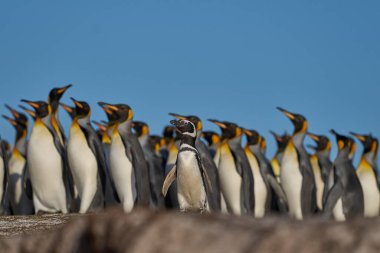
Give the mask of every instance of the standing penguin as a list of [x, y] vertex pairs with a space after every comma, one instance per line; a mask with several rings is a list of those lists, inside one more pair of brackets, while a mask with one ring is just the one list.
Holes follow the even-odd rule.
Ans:
[[149, 129], [148, 125], [144, 122], [138, 121], [134, 121], [132, 125], [134, 129], [145, 154], [145, 158], [148, 164], [149, 170], [149, 176], [151, 192], [151, 203], [154, 207], [163, 208], [165, 205], [165, 201], [163, 196], [161, 193], [162, 186], [164, 179], [164, 171], [162, 159], [160, 152], [159, 154], [160, 144], [161, 138], [156, 136], [149, 136]]
[[208, 144], [208, 148], [210, 153], [212, 157], [213, 158], [214, 158], [218, 147], [220, 143], [220, 138], [219, 134], [216, 133], [212, 131], [203, 131], [201, 136], [206, 140]]
[[227, 210], [235, 215], [250, 214], [254, 212], [254, 205], [255, 201], [254, 196], [254, 186], [253, 175], [246, 155], [241, 145], [242, 129], [234, 123], [217, 121], [210, 119], [209, 121], [219, 126], [222, 131], [222, 142], [218, 149], [216, 156], [221, 189], [222, 194], [227, 206]]
[[[110, 153], [110, 164], [111, 174], [120, 200], [123, 204], [124, 210], [128, 212], [131, 211], [134, 205], [134, 199], [136, 199], [136, 203], [140, 205], [149, 205], [150, 201], [149, 169], [145, 159], [143, 151], [137, 138], [132, 131], [132, 127], [133, 111], [127, 104], [118, 104], [114, 105], [100, 102], [100, 106], [108, 113], [115, 114], [116, 119], [116, 123], [112, 130]], [[122, 177], [125, 177], [123, 181]]]
[[170, 123], [174, 125], [181, 134], [181, 143], [176, 162], [176, 164], [166, 178], [163, 185], [162, 191], [164, 196], [165, 196], [170, 185], [177, 178], [177, 185], [179, 206], [181, 211], [198, 211], [202, 212], [207, 210], [207, 199], [205, 186], [207, 183], [212, 191], [206, 169], [202, 166], [202, 161], [195, 145], [197, 134], [196, 127], [191, 121], [185, 120], [172, 120]]
[[75, 113], [70, 130], [70, 134], [67, 147], [68, 160], [80, 201], [79, 213], [85, 213], [89, 211], [102, 210], [104, 206], [104, 197], [106, 165], [103, 148], [97, 135], [90, 122], [91, 109], [88, 103], [71, 98], [75, 105]]
[[287, 198], [290, 216], [298, 219], [302, 219], [311, 215], [316, 211], [316, 205], [315, 182], [309, 156], [303, 144], [304, 139], [308, 128], [308, 122], [303, 115], [291, 113], [284, 109], [278, 107], [277, 109], [284, 113], [292, 122], [294, 126], [294, 131], [291, 138], [288, 142], [283, 156], [280, 174], [280, 181]]
[[9, 208], [7, 204], [8, 204], [6, 199], [7, 191], [7, 186], [8, 182], [7, 181], [9, 173], [8, 164], [9, 158], [8, 153], [8, 149], [10, 149], [8, 142], [0, 138], [0, 214], [4, 215], [9, 213]]
[[276, 152], [271, 161], [272, 169], [273, 167], [273, 172], [277, 180], [280, 182], [280, 170], [284, 153], [289, 140], [290, 140], [291, 137], [286, 133], [285, 133], [281, 136], [272, 131], [269, 132], [274, 136], [277, 144], [277, 148]]
[[66, 192], [64, 182], [64, 167], [62, 157], [64, 151], [58, 136], [54, 130], [49, 127], [49, 108], [48, 104], [42, 101], [33, 102], [26, 100], [21, 100], [27, 103], [35, 109], [36, 118], [27, 147], [27, 162], [30, 174], [33, 191], [33, 201], [35, 208], [35, 213], [44, 212], [58, 212], [67, 213], [67, 207]]
[[355, 217], [360, 217], [364, 215], [364, 204], [363, 191], [359, 180], [356, 174], [351, 158], [355, 150], [354, 140], [352, 138], [338, 134], [333, 130], [330, 132], [336, 136], [338, 147], [338, 153], [334, 163], [334, 184], [328, 194], [324, 208], [324, 217], [329, 218], [333, 215], [336, 220], [343, 221]]
[[362, 187], [364, 196], [364, 217], [374, 217], [379, 215], [380, 201], [379, 189], [377, 181], [377, 175], [378, 171], [377, 168], [376, 157], [378, 149], [378, 140], [371, 135], [362, 135], [354, 133], [350, 133], [363, 143], [364, 148], [359, 164], [357, 171], [356, 171]]
[[330, 159], [331, 147], [332, 147], [331, 142], [326, 136], [320, 135], [316, 135], [308, 132], [308, 136], [316, 142], [317, 146], [312, 148], [316, 151], [311, 157], [311, 162], [314, 174], [316, 186], [316, 196], [317, 206], [319, 210], [323, 210], [323, 204], [325, 203], [328, 191], [330, 190], [333, 184], [333, 180], [334, 180], [333, 176], [332, 163]]
[[199, 153], [204, 167], [210, 179], [212, 190], [208, 188], [208, 185], [206, 185], [206, 190], [208, 201], [209, 206], [212, 211], [221, 211], [221, 202], [220, 191], [219, 178], [216, 164], [215, 164], [206, 144], [201, 140], [202, 132], [202, 122], [199, 117], [193, 115], [185, 116], [173, 113], [168, 114], [175, 117], [178, 119], [182, 119], [191, 121], [195, 125], [197, 133], [195, 145]]
[[28, 132], [28, 121], [27, 116], [6, 105], [14, 117], [16, 119], [11, 119], [11, 118], [3, 115], [4, 118], [10, 122], [16, 131], [16, 137], [14, 147], [9, 162], [8, 185], [8, 199], [11, 213], [15, 215], [27, 215], [35, 213], [32, 199], [32, 191], [28, 169], [27, 170], [26, 151], [27, 142], [26, 140]]

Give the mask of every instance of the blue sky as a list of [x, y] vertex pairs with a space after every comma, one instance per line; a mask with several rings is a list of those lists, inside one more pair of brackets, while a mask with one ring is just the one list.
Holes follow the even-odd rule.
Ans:
[[[171, 118], [166, 113], [195, 114], [203, 119], [212, 118], [233, 121], [245, 127], [259, 130], [268, 139], [269, 147], [268, 154], [273, 154], [275, 144], [268, 131], [273, 130], [280, 132], [293, 130], [291, 124], [275, 107], [280, 106], [305, 115], [309, 121], [310, 131], [321, 134], [333, 128], [340, 132], [356, 131], [360, 133], [371, 132], [380, 138], [379, 96], [380, 92], [380, 1], [226, 1], [206, 0], [116, 1], [28, 1], [20, 0], [0, 2], [0, 103], [16, 106], [22, 98], [37, 100], [46, 99], [49, 89], [71, 83], [75, 85], [62, 100], [69, 103], [69, 96], [88, 101], [93, 107], [93, 119], [104, 119], [104, 113], [95, 104], [98, 100], [129, 103], [135, 111], [135, 120], [144, 120], [150, 124], [152, 133], [159, 133]], [[3, 119], [0, 123], [0, 134], [8, 139], [13, 139], [13, 128]], [[60, 112], [65, 128], [69, 127], [69, 120], [65, 113]], [[219, 130], [209, 122], [204, 122], [205, 129]], [[1, 114], [7, 113], [1, 104]]]

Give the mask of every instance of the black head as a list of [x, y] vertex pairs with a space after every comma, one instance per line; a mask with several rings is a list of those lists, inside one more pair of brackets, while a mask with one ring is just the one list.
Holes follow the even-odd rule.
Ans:
[[58, 108], [60, 99], [61, 99], [63, 95], [72, 85], [70, 83], [69, 85], [62, 87], [58, 88], [54, 88], [50, 91], [49, 95], [48, 100], [49, 103], [52, 108], [53, 111], [56, 111]]
[[148, 145], [150, 149], [155, 151], [157, 153], [160, 151], [162, 142], [161, 143], [162, 138], [160, 136], [156, 135], [150, 135], [148, 141]]
[[209, 146], [211, 146], [219, 143], [220, 142], [220, 138], [219, 134], [215, 133], [217, 132], [209, 131], [204, 131], [203, 133], [202, 131], [202, 136], [207, 142]]
[[197, 132], [202, 130], [202, 122], [198, 116], [193, 115], [185, 116], [174, 113], [169, 113], [169, 115], [170, 115], [177, 118], [177, 119], [188, 120], [192, 122], [196, 127]]
[[292, 113], [282, 108], [278, 107], [277, 108], [277, 109], [285, 114], [292, 122], [294, 126], [294, 130], [293, 135], [300, 133], [304, 133], [307, 131], [308, 127], [308, 123], [305, 117], [299, 114]]
[[279, 151], [285, 150], [286, 147], [288, 143], [291, 138], [286, 132], [282, 135], [279, 135], [273, 131], [270, 131], [271, 135], [272, 134], [276, 141], [277, 145]]
[[170, 123], [175, 126], [178, 131], [180, 134], [189, 136], [195, 138], [197, 133], [195, 125], [190, 121], [188, 120], [171, 120]]
[[9, 105], [5, 105], [8, 110], [10, 111], [14, 118], [17, 123], [25, 126], [26, 128], [28, 125], [28, 119], [26, 115], [16, 110], [10, 106]]
[[84, 118], [90, 116], [91, 112], [91, 109], [88, 103], [83, 101], [78, 101], [71, 97], [71, 99], [75, 105], [76, 118], [77, 117], [79, 119]]
[[116, 122], [118, 117], [117, 116], [116, 111], [110, 109], [111, 105], [112, 107], [113, 105], [103, 102], [98, 102], [98, 105], [105, 111], [108, 120], [111, 124]]
[[68, 113], [72, 120], [73, 119], [76, 117], [76, 108], [74, 107], [72, 107], [63, 103], [60, 103], [60, 106]]
[[314, 140], [317, 145], [315, 148], [316, 151], [330, 151], [331, 149], [331, 142], [328, 138], [327, 136], [321, 135], [317, 135], [310, 133], [308, 133], [308, 136], [312, 139]]
[[218, 121], [213, 119], [209, 119], [209, 121], [217, 125], [221, 128], [222, 132], [221, 140], [231, 139], [235, 137], [238, 137], [242, 135], [242, 130], [237, 124], [225, 121]]
[[262, 138], [260, 134], [255, 130], [251, 130], [245, 129], [243, 130], [247, 138], [247, 143], [248, 145], [253, 146], [261, 144], [262, 140]]
[[356, 133], [350, 132], [350, 134], [356, 137], [363, 145], [364, 149], [364, 153], [367, 153], [372, 152], [377, 153], [378, 147], [378, 140], [370, 134], [366, 135], [361, 135]]
[[149, 133], [149, 129], [148, 125], [144, 122], [138, 121], [134, 121], [132, 124], [133, 129], [135, 130], [136, 134], [138, 137], [148, 135]]
[[133, 112], [131, 108], [131, 107], [126, 104], [110, 104], [101, 102], [97, 103], [106, 111], [107, 115], [113, 115], [112, 118], [119, 122], [131, 121], [133, 118]]
[[43, 118], [49, 115], [49, 107], [47, 103], [43, 101], [34, 101], [24, 100], [24, 99], [20, 101], [28, 104], [35, 109], [36, 118]]
[[334, 129], [330, 130], [330, 134], [331, 132], [336, 138], [337, 143], [339, 152], [346, 148], [350, 149], [349, 150], [349, 155], [351, 158], [353, 157], [356, 150], [356, 145], [354, 139], [350, 137], [344, 135], [338, 134]]
[[26, 107], [22, 105], [19, 105], [19, 107], [23, 110], [35, 120], [36, 119], [36, 115], [35, 111], [31, 110]]

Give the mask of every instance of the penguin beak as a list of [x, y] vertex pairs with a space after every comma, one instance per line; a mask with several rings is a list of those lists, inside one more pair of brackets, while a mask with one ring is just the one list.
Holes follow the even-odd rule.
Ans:
[[276, 141], [281, 142], [283, 141], [282, 137], [275, 133], [274, 131], [270, 130], [270, 132], [276, 140]]
[[70, 99], [72, 100], [76, 107], [80, 108], [81, 110], [83, 107], [83, 106], [80, 102], [76, 100], [72, 97]]
[[20, 114], [14, 109], [10, 106], [6, 104], [5, 107], [11, 112], [13, 116], [17, 119], [20, 117]]
[[352, 135], [362, 142], [365, 142], [366, 138], [362, 135], [352, 132], [349, 133]]
[[311, 133], [308, 133], [308, 136], [315, 141], [318, 142], [320, 138], [318, 136]]
[[35, 102], [23, 99], [20, 101], [28, 104], [34, 108], [37, 109], [39, 108], [39, 105]]
[[307, 147], [315, 151], [317, 151], [317, 147], [316, 147], [312, 145], [307, 145]]
[[66, 86], [58, 89], [57, 93], [60, 95], [64, 94], [71, 86], [72, 88], [72, 84], [70, 84]]
[[2, 117], [8, 121], [14, 126], [18, 125], [17, 124], [17, 122], [9, 117], [5, 115], [2, 115]]
[[30, 110], [24, 106], [23, 105], [19, 105], [19, 107], [27, 113], [33, 118], [36, 118], [36, 113], [34, 111]]
[[169, 115], [174, 117], [178, 119], [185, 120], [186, 120], [188, 119], [184, 116], [174, 113], [169, 113]]
[[223, 129], [227, 129], [227, 126], [224, 124], [214, 119], [209, 119], [207, 120], [217, 125], [218, 126]]
[[98, 102], [98, 105], [105, 111], [107, 115], [112, 115], [113, 113], [113, 112], [110, 107], [110, 105], [104, 102]]
[[285, 116], [287, 116], [290, 120], [294, 120], [295, 119], [295, 115], [292, 113], [291, 113], [288, 111], [280, 107], [277, 107], [278, 110], [285, 114]]
[[72, 108], [69, 106], [63, 103], [60, 103], [60, 106], [70, 114], [73, 113], [73, 108]]
[[251, 137], [253, 135], [251, 131], [248, 130], [243, 128], [242, 131], [243, 129], [243, 131], [246, 135]]
[[107, 129], [107, 127], [102, 124], [101, 123], [96, 121], [91, 121], [103, 132], [105, 132]]

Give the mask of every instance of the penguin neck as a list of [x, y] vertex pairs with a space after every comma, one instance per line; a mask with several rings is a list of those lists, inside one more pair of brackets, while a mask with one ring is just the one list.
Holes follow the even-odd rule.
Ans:
[[228, 143], [231, 148], [237, 148], [241, 147], [241, 136], [236, 136], [236, 137], [229, 139], [228, 138]]
[[335, 163], [343, 162], [349, 160], [347, 161], [352, 161], [349, 157], [349, 149], [348, 147], [344, 147], [341, 151], [339, 151], [337, 156], [335, 160]]
[[79, 118], [76, 119], [78, 124], [82, 127], [87, 127], [89, 125], [90, 121], [90, 117], [89, 116], [85, 116], [87, 117]]
[[181, 139], [180, 148], [180, 149], [184, 147], [185, 146], [190, 146], [194, 148], [195, 148], [195, 144], [196, 138], [193, 137], [188, 135], [183, 135]]
[[140, 135], [142, 136], [138, 137], [139, 142], [142, 147], [146, 147], [148, 143], [149, 135], [147, 134], [143, 134], [145, 135]]
[[372, 152], [365, 152], [367, 153], [363, 153], [361, 159], [365, 159], [372, 167], [376, 164], [375, 154]]
[[261, 148], [259, 144], [253, 145], [249, 145], [247, 144], [250, 150], [253, 154], [257, 155], [261, 153]]
[[292, 141], [293, 143], [296, 147], [300, 147], [303, 146], [303, 142], [305, 138], [306, 134], [305, 132], [297, 132], [299, 133], [295, 133], [292, 137]]
[[119, 124], [118, 129], [119, 132], [121, 136], [125, 136], [132, 133], [132, 120], [127, 120]]
[[16, 150], [21, 154], [24, 156], [25, 156], [26, 152], [26, 134], [21, 137], [16, 139], [15, 146], [14, 145], [14, 150]]
[[203, 130], [197, 130], [196, 141], [197, 142], [201, 141], [202, 131]]

